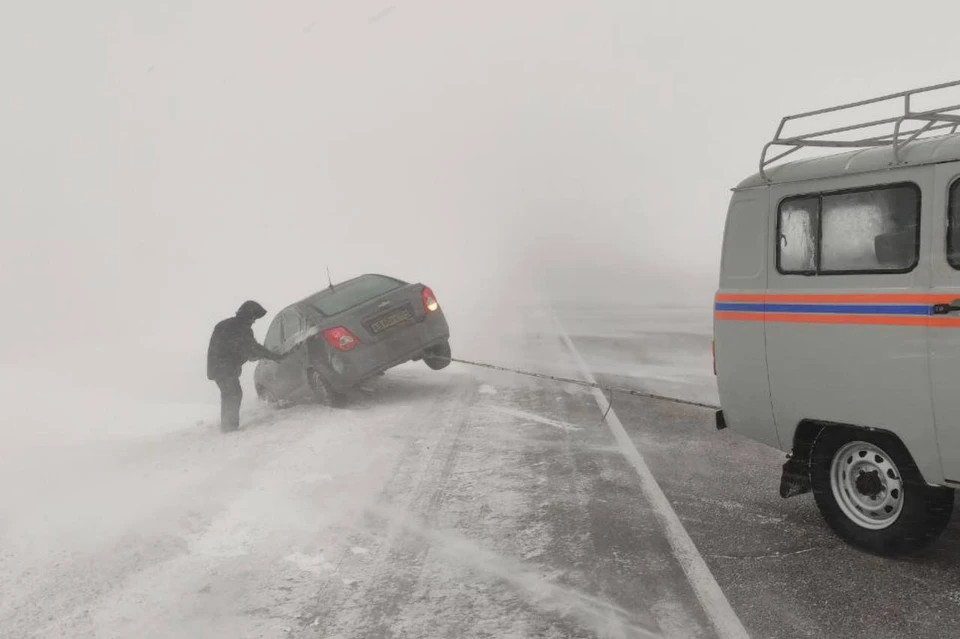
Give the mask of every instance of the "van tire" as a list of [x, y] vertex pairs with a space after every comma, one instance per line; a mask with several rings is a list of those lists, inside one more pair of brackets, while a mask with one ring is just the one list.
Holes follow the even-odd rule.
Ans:
[[811, 480], [816, 503], [827, 523], [840, 538], [864, 551], [883, 556], [894, 556], [916, 552], [933, 542], [942, 532], [951, 518], [954, 498], [952, 489], [927, 485], [905, 446], [894, 436], [883, 432], [829, 426], [817, 440], [811, 460]]
[[308, 372], [308, 381], [315, 400], [319, 404], [335, 408], [340, 408], [346, 405], [347, 401], [347, 397], [343, 394], [335, 391], [318, 370], [311, 368]]

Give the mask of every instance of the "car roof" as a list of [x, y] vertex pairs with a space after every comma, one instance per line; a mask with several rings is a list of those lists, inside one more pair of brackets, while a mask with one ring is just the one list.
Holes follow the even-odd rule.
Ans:
[[960, 133], [919, 139], [905, 145], [899, 149], [900, 162], [896, 163], [891, 146], [872, 147], [853, 151], [804, 159], [765, 168], [765, 176], [758, 172], [739, 183], [733, 190], [756, 188], [775, 184], [795, 182], [887, 170], [909, 166], [919, 166], [960, 160]]
[[[320, 317], [325, 317], [311, 304], [320, 296], [333, 292], [327, 287], [308, 296], [281, 309], [277, 314], [278, 317], [287, 311], [293, 309]], [[334, 283], [333, 287], [338, 287], [368, 277], [381, 277], [399, 282], [401, 284], [407, 284], [403, 280], [393, 277], [377, 273], [366, 273], [342, 282]]]

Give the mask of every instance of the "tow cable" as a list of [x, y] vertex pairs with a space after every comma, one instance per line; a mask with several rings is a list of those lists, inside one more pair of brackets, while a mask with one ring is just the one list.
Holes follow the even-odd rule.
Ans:
[[576, 379], [527, 371], [496, 365], [457, 358], [431, 355], [430, 359], [444, 360], [465, 365], [536, 378], [577, 385], [583, 387], [599, 389], [610, 396], [608, 407], [604, 418], [612, 405], [612, 400], [614, 392], [646, 399], [712, 410], [719, 410], [719, 406], [690, 400], [686, 400], [628, 388], [608, 386]]

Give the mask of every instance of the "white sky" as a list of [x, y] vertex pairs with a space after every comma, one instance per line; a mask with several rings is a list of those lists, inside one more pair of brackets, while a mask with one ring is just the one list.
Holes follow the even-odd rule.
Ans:
[[533, 271], [566, 290], [635, 298], [693, 276], [707, 283], [694, 292], [672, 291], [679, 301], [710, 301], [729, 187], [754, 171], [761, 147], [784, 114], [958, 78], [958, 3], [808, 2], [645, 3], [625, 0], [438, 0], [322, 2], [34, 0], [4, 3], [0, 11], [0, 202], [4, 344], [0, 356], [15, 367], [78, 366], [73, 357], [126, 363], [134, 378], [168, 389], [172, 375], [203, 386], [206, 341], [213, 323], [252, 297], [272, 311], [325, 285], [325, 264], [340, 279], [371, 270], [429, 283], [448, 307], [509, 288]]

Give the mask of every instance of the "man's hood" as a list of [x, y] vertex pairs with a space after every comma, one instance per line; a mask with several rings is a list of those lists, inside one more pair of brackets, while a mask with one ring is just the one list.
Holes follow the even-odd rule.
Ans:
[[238, 318], [252, 321], [262, 318], [268, 313], [260, 304], [252, 300], [248, 300], [242, 304], [235, 314]]

